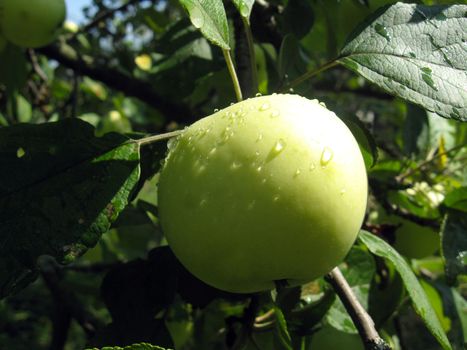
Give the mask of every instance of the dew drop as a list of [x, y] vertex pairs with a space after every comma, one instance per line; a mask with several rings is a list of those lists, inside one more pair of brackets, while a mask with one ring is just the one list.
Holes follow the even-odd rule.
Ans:
[[280, 198], [280, 195], [276, 195], [273, 197], [273, 201], [275, 202], [278, 202]]
[[264, 103], [260, 106], [259, 111], [265, 111], [269, 109], [271, 107], [269, 103], [266, 102]]
[[262, 140], [263, 138], [263, 134], [261, 133], [259, 133], [257, 137], [256, 142], [258, 142]]
[[263, 168], [261, 165], [257, 167], [256, 170], [257, 172], [261, 172]]
[[207, 200], [205, 199], [201, 199], [200, 203], [199, 204], [200, 207], [202, 207], [206, 205], [207, 204]]
[[216, 108], [214, 109], [214, 113], [216, 113], [220, 110], [217, 108]]
[[18, 158], [22, 158], [25, 154], [26, 153], [24, 149], [21, 147], [19, 148], [18, 148], [16, 153], [17, 157]]
[[340, 192], [340, 195], [343, 196], [346, 192], [345, 188], [344, 190], [343, 188]]
[[319, 106], [320, 105], [323, 107], [327, 108], [326, 104], [323, 102], [319, 102]]
[[383, 37], [388, 41], [392, 40], [391, 39], [391, 35], [388, 32], [385, 26], [379, 23], [376, 23], [374, 27], [376, 32]]
[[311, 171], [315, 170], [316, 167], [314, 163], [312, 162], [311, 164], [310, 162], [309, 171]]
[[258, 150], [255, 152], [255, 156], [258, 157], [259, 157], [260, 153]]
[[263, 95], [261, 93], [257, 93], [256, 92], [255, 97], [260, 97]]
[[294, 174], [294, 177], [296, 177], [300, 175], [301, 174], [301, 170], [298, 168], [297, 168]]
[[209, 155], [212, 155], [216, 153], [217, 152], [217, 148], [215, 147], [214, 147], [209, 151]]
[[320, 162], [323, 167], [324, 167], [329, 164], [333, 157], [333, 153], [331, 149], [327, 147], [324, 147], [323, 152], [322, 151]]
[[277, 153], [277, 154], [283, 151], [286, 145], [285, 141], [283, 139], [279, 139], [274, 146], [273, 151]]
[[174, 137], [172, 138], [170, 138], [167, 143], [167, 147], [169, 151], [173, 150], [178, 142], [178, 138]]
[[275, 110], [273, 111], [272, 111], [270, 115], [272, 117], [270, 118], [275, 118], [279, 117], [280, 113], [279, 111]]
[[262, 184], [265, 184], [267, 181], [266, 177], [265, 179], [264, 177], [261, 181]]
[[235, 161], [231, 164], [230, 168], [233, 170], [236, 170], [240, 168], [243, 165], [239, 162]]

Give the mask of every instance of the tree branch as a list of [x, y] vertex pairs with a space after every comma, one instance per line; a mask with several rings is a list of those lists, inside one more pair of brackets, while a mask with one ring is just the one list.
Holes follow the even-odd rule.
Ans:
[[186, 106], [170, 102], [159, 94], [150, 83], [127, 75], [118, 70], [96, 62], [92, 57], [81, 55], [70, 46], [65, 44], [53, 45], [42, 48], [37, 51], [54, 60], [78, 73], [99, 81], [105, 84], [109, 87], [120, 91], [129, 96], [135, 97], [153, 107], [169, 117], [172, 120], [185, 123], [194, 121], [196, 118], [191, 110]]
[[367, 350], [390, 350], [389, 346], [379, 335], [375, 328], [374, 322], [370, 316], [359, 302], [348, 283], [337, 266], [326, 276], [326, 279], [332, 286], [347, 310], [353, 321]]

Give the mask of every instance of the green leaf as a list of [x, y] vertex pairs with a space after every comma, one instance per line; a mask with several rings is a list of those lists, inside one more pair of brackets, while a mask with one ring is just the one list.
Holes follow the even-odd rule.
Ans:
[[255, 1], [253, 0], [233, 0], [233, 2], [236, 8], [237, 8], [241, 15], [243, 17], [249, 22], [250, 17], [252, 9], [253, 6]]
[[275, 349], [280, 350], [293, 350], [291, 343], [292, 341], [287, 327], [287, 323], [283, 313], [281, 309], [277, 305], [274, 309], [276, 317], [275, 327], [274, 338]]
[[442, 255], [445, 261], [446, 277], [450, 283], [454, 283], [458, 275], [463, 274], [467, 274], [467, 217], [465, 213], [459, 211], [451, 210], [445, 216], [441, 230], [441, 249]]
[[122, 135], [109, 134], [101, 138], [94, 137], [94, 130], [92, 126], [78, 119], [69, 119], [58, 122], [36, 125], [21, 124], [14, 126], [0, 129], [0, 168], [9, 170], [0, 172], [0, 297], [4, 297], [32, 280], [37, 272], [36, 261], [39, 256], [45, 254], [53, 256], [61, 263], [70, 262], [97, 243], [101, 235], [109, 229], [110, 225], [124, 208], [140, 174], [138, 145]]
[[467, 50], [465, 43], [467, 39], [467, 5], [437, 6], [428, 6], [398, 3], [390, 7], [379, 10], [364, 23], [365, 27], [352, 35], [342, 50], [338, 61], [390, 93], [419, 105], [446, 118], [467, 121], [467, 116]]
[[199, 29], [204, 36], [214, 44], [226, 50], [230, 50], [229, 37], [229, 29], [226, 15], [222, 0], [180, 0], [180, 3], [184, 6], [188, 13], [191, 21], [194, 26]]
[[366, 245], [371, 252], [376, 255], [389, 260], [394, 264], [394, 266], [401, 276], [408, 294], [410, 297], [415, 310], [421, 317], [428, 329], [438, 341], [444, 349], [452, 349], [449, 341], [437, 317], [435, 312], [417, 278], [403, 257], [398, 254], [396, 250], [383, 240], [372, 234], [362, 230], [359, 235], [359, 240]]
[[467, 187], [460, 187], [447, 194], [442, 204], [442, 206], [452, 209], [455, 209], [461, 211], [465, 213], [467, 212]]

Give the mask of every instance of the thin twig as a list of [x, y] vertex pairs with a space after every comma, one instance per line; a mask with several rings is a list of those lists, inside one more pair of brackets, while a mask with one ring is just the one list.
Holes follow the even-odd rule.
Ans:
[[326, 276], [326, 280], [330, 283], [342, 302], [353, 321], [367, 350], [390, 350], [389, 346], [379, 335], [377, 331], [373, 320], [360, 303], [356, 297], [347, 281], [338, 267], [336, 267]]
[[282, 92], [287, 91], [292, 88], [313, 77], [326, 70], [338, 65], [338, 62], [334, 60], [327, 63], [315, 70], [309, 71], [304, 74], [301, 76], [295, 79], [282, 89], [281, 90]]
[[98, 15], [90, 22], [81, 28], [70, 37], [69, 40], [73, 40], [80, 34], [88, 31], [96, 26], [100, 23], [114, 16], [117, 12], [121, 12], [126, 10], [127, 7], [140, 1], [142, 0], [129, 0], [129, 1], [116, 8], [110, 9]]
[[449, 154], [453, 152], [464, 148], [467, 147], [467, 144], [461, 144], [443, 152], [441, 152], [433, 156], [419, 164], [418, 165], [418, 166], [407, 171], [407, 172], [396, 177], [396, 181], [401, 182], [405, 179], [418, 171], [419, 171], [424, 167], [429, 164], [441, 157]]
[[29, 48], [27, 51], [31, 63], [34, 71], [40, 78], [43, 82], [47, 82], [48, 81], [48, 77], [47, 76], [40, 66], [38, 61], [37, 56], [34, 50], [35, 49]]

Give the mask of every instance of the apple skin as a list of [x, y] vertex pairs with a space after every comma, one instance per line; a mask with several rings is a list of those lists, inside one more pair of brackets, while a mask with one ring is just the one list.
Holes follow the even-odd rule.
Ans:
[[20, 47], [26, 47], [35, 48], [44, 46], [52, 42], [56, 37], [57, 33], [66, 17], [66, 6], [64, 0], [0, 0], [0, 21], [3, 34], [7, 40]]
[[180, 261], [191, 273], [206, 283], [222, 290], [240, 293], [258, 292], [275, 288], [275, 280], [287, 280], [290, 285], [300, 284], [324, 275], [341, 262], [355, 241], [365, 213], [367, 197], [367, 178], [364, 162], [357, 143], [350, 131], [338, 117], [319, 103], [296, 95], [273, 95], [253, 98], [233, 105], [198, 121], [184, 131], [172, 145], [160, 175], [158, 194], [160, 222], [169, 244]]

